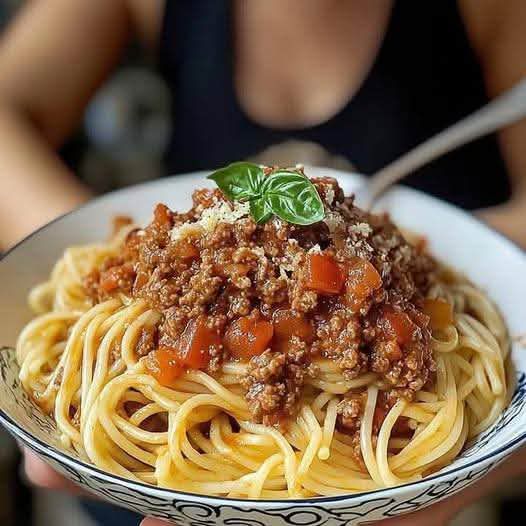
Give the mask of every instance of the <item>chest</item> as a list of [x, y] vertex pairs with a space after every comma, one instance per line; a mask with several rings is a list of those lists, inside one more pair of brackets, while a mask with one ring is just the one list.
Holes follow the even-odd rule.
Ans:
[[358, 90], [373, 64], [387, 28], [393, 0], [334, 2], [300, 2], [292, 0], [279, 1], [268, 0], [264, 2], [234, 2], [232, 6], [232, 25], [233, 83], [238, 102], [248, 116], [257, 123], [272, 128], [298, 128], [312, 126], [328, 120], [344, 106]]

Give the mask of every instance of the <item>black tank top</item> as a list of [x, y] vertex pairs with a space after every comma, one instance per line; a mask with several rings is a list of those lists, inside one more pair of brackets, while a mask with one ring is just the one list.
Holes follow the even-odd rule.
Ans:
[[[468, 41], [455, 0], [396, 0], [385, 37], [373, 66], [360, 88], [344, 108], [326, 122], [309, 128], [282, 130], [261, 126], [247, 116], [238, 103], [233, 82], [230, 2], [221, 0], [166, 0], [160, 50], [161, 70], [172, 92], [173, 131], [166, 157], [167, 174], [212, 168], [254, 155], [269, 146], [290, 139], [318, 143], [332, 154], [344, 156], [362, 173], [371, 174], [430, 136], [448, 126], [487, 102], [480, 69]], [[509, 199], [510, 186], [495, 137], [490, 135], [445, 156], [407, 178], [407, 184], [469, 209], [494, 205]]]

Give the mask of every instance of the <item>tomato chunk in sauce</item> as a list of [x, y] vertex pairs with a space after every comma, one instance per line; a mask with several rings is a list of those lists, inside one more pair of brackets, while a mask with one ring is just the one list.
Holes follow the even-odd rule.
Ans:
[[189, 242], [184, 241], [179, 243], [174, 247], [173, 252], [174, 256], [178, 257], [182, 259], [197, 259], [199, 256], [199, 252], [197, 248]]
[[161, 384], [168, 387], [172, 386], [174, 381], [183, 373], [183, 367], [174, 349], [165, 347], [160, 347], [149, 354], [145, 361], [146, 368], [158, 381]]
[[100, 273], [100, 287], [104, 292], [109, 293], [119, 289], [120, 288], [125, 288], [131, 285], [134, 274], [131, 266], [126, 264], [121, 266], [111, 268]]
[[353, 311], [359, 310], [371, 294], [382, 286], [382, 280], [376, 268], [368, 261], [362, 258], [355, 258], [349, 268], [346, 284], [346, 299], [349, 306]]
[[206, 368], [210, 360], [210, 351], [213, 346], [219, 346], [221, 343], [220, 335], [215, 330], [208, 327], [204, 315], [189, 321], [178, 341], [177, 346], [177, 354], [182, 364], [188, 367], [196, 369]]
[[208, 327], [204, 315], [190, 320], [174, 346], [162, 346], [150, 353], [146, 360], [146, 367], [157, 379], [162, 385], [169, 385], [182, 374], [184, 368], [199, 369], [205, 369], [210, 361], [210, 352], [213, 347], [217, 347], [222, 343], [219, 334], [214, 330]]
[[383, 314], [383, 319], [382, 324], [388, 335], [394, 337], [399, 345], [403, 345], [412, 340], [414, 334], [417, 329], [416, 325], [405, 312], [386, 309]]
[[311, 342], [314, 337], [314, 331], [311, 322], [299, 313], [285, 309], [280, 309], [273, 313], [274, 336], [279, 341], [287, 341], [295, 336], [306, 342]]
[[246, 359], [262, 354], [268, 348], [274, 333], [274, 326], [269, 322], [256, 316], [251, 315], [239, 318], [232, 323], [227, 330], [224, 339], [224, 343], [227, 349], [233, 357], [237, 358]]
[[341, 291], [345, 281], [345, 278], [338, 264], [333, 257], [327, 254], [318, 254], [309, 254], [306, 263], [306, 273], [307, 277], [305, 285], [309, 289], [314, 290], [323, 294], [337, 294]]

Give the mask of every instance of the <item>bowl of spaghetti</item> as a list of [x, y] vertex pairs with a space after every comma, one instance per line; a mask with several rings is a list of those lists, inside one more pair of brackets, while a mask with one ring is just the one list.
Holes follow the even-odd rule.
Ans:
[[521, 356], [518, 336], [525, 330], [526, 257], [519, 248], [466, 213], [421, 193], [396, 187], [378, 206], [387, 213], [367, 213], [356, 206], [351, 195], [360, 177], [320, 168], [279, 169], [237, 162], [210, 175], [201, 173], [173, 177], [107, 194], [41, 228], [3, 256], [0, 266], [0, 345], [0, 423], [59, 472], [98, 496], [141, 513], [186, 524], [359, 524], [413, 511], [443, 499], [479, 479], [526, 441], [526, 359]]

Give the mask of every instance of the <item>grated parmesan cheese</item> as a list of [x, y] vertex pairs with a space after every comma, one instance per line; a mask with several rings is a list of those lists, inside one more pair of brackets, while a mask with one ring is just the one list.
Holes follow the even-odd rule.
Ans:
[[249, 202], [236, 202], [231, 205], [226, 202], [222, 202], [218, 205], [204, 210], [199, 221], [206, 232], [212, 232], [220, 222], [229, 223], [234, 223], [236, 220], [249, 214]]
[[317, 245], [312, 246], [308, 251], [309, 254], [321, 253], [321, 248], [319, 244], [315, 244]]
[[349, 226], [349, 230], [348, 228], [350, 234], [355, 234], [363, 237], [367, 237], [372, 233], [372, 229], [370, 225], [368, 223], [362, 222], [363, 223], [358, 223], [354, 225]]
[[184, 223], [184, 224], [176, 226], [172, 229], [171, 234], [171, 239], [174, 241], [179, 241], [185, 239], [189, 237], [197, 237], [201, 235], [203, 230], [201, 226], [197, 223]]
[[330, 234], [334, 234], [336, 231], [341, 230], [345, 227], [345, 223], [340, 214], [334, 212], [330, 210], [326, 210], [325, 219], [324, 217], [323, 221], [327, 226], [329, 230]]
[[335, 197], [335, 193], [333, 188], [332, 186], [328, 186], [325, 192], [325, 194], [326, 200], [329, 205], [332, 205], [334, 201]]
[[278, 233], [284, 228], [285, 224], [279, 217], [275, 216], [273, 216], [272, 219], [272, 221], [276, 230]]
[[279, 264], [280, 274], [288, 272], [293, 272], [300, 266], [300, 262], [302, 257], [302, 252], [298, 252], [294, 254], [286, 254], [281, 260]]
[[288, 281], [290, 280], [285, 268], [283, 266], [279, 266], [280, 278], [287, 282]]
[[212, 233], [219, 223], [233, 223], [237, 220], [249, 214], [249, 202], [236, 202], [232, 204], [223, 201], [217, 203], [212, 207], [204, 209], [199, 220], [193, 223], [187, 223], [177, 226], [172, 229], [171, 236], [171, 240], [177, 240], [185, 238], [191, 235], [196, 235]]

